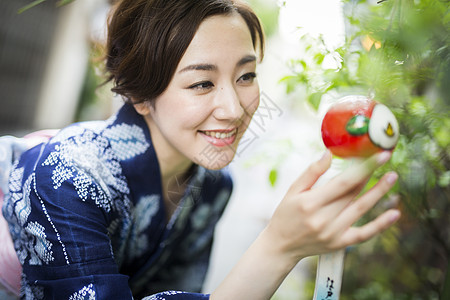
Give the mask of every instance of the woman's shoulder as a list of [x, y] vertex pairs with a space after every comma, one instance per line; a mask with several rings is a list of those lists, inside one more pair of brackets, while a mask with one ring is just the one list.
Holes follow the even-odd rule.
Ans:
[[25, 153], [21, 159], [25, 161], [34, 161], [36, 168], [52, 166], [67, 167], [85, 169], [95, 165], [103, 164], [105, 162], [114, 158], [108, 138], [102, 134], [106, 126], [104, 121], [96, 121], [94, 122], [88, 122], [76, 123], [62, 129], [53, 137], [49, 141], [38, 146]]
[[60, 130], [56, 135], [46, 142], [36, 146], [22, 154], [16, 168], [23, 168], [24, 172], [24, 179], [27, 175], [34, 175], [37, 186], [52, 186], [56, 191], [62, 185], [68, 182], [73, 184], [77, 188], [81, 188], [81, 186], [94, 184], [105, 190], [112, 186], [127, 193], [127, 184], [122, 175], [122, 170], [117, 155], [114, 151], [109, 137], [103, 134], [108, 127], [108, 122], [104, 121], [88, 122], [76, 123]]

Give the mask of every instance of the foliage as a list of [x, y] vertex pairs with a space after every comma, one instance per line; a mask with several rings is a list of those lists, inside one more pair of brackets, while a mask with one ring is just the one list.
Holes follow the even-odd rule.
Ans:
[[[18, 12], [19, 14], [24, 12], [48, 0], [34, 0], [29, 4], [19, 9]], [[75, 0], [58, 0], [56, 3], [57, 6], [62, 6], [70, 3], [74, 1]]]
[[277, 30], [278, 23], [279, 7], [275, 1], [271, 0], [248, 0], [249, 4], [254, 10], [260, 19], [265, 32], [266, 36], [269, 37]]
[[380, 211], [398, 200], [404, 215], [397, 226], [378, 238], [359, 247], [347, 255], [341, 299], [450, 299], [449, 257], [450, 251], [450, 205], [449, 201], [450, 185], [449, 157], [450, 153], [450, 117], [449, 112], [450, 78], [449, 1], [439, 0], [386, 0], [371, 6], [364, 1], [344, 1], [347, 24], [347, 37], [344, 45], [336, 49], [329, 49], [321, 38], [313, 38], [306, 35], [301, 38], [305, 54], [300, 58], [293, 58], [290, 62], [292, 73], [282, 79], [288, 93], [302, 90], [308, 102], [317, 110], [325, 94], [334, 98], [350, 94], [365, 94], [390, 107], [400, 122], [401, 137], [389, 165], [378, 171], [368, 185], [372, 185], [388, 168], [399, 172], [400, 179], [385, 202], [366, 216], [365, 221], [372, 219]]
[[105, 81], [104, 48], [101, 43], [97, 42], [94, 40], [90, 40], [90, 57], [88, 61], [87, 68], [84, 80], [84, 83], [80, 92], [78, 104], [75, 116], [75, 121], [85, 121], [108, 118], [111, 111], [111, 92], [112, 84]]

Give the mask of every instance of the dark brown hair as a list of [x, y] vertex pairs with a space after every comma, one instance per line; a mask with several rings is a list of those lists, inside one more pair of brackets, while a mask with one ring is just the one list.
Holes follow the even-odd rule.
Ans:
[[249, 7], [240, 1], [226, 0], [122, 0], [117, 3], [109, 20], [106, 60], [106, 70], [109, 74], [108, 81], [114, 81], [112, 91], [121, 95], [129, 102], [137, 103], [154, 100], [158, 96], [167, 88], [178, 65], [202, 21], [211, 16], [218, 15], [240, 14], [245, 21], [250, 31], [255, 51], [258, 46], [261, 60], [264, 53], [264, 34], [260, 23], [257, 17]]

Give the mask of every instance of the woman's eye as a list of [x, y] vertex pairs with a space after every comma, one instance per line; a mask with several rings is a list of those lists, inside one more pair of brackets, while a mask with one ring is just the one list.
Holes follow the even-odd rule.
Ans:
[[192, 85], [187, 88], [197, 90], [203, 90], [212, 88], [215, 85], [212, 82], [208, 81], [204, 81]]
[[246, 83], [252, 83], [256, 77], [256, 73], [254, 72], [249, 72], [251, 73], [247, 73], [241, 76], [238, 81]]

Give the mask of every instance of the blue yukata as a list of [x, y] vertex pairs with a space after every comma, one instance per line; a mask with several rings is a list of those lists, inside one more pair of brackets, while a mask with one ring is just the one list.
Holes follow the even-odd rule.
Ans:
[[171, 217], [167, 217], [163, 200], [159, 165], [145, 120], [129, 104], [125, 104], [118, 113], [106, 121], [84, 122], [72, 125], [62, 130], [46, 143], [38, 145], [23, 153], [13, 166], [9, 181], [9, 194], [4, 197], [3, 214], [8, 222], [16, 251], [23, 267], [21, 299], [57, 299], [61, 300], [98, 299], [209, 299], [208, 295], [200, 294], [208, 265], [215, 226], [223, 212], [231, 194], [232, 184], [230, 177], [225, 171], [212, 171], [196, 165], [192, 169], [191, 175], [185, 182], [187, 187], [179, 205]]

